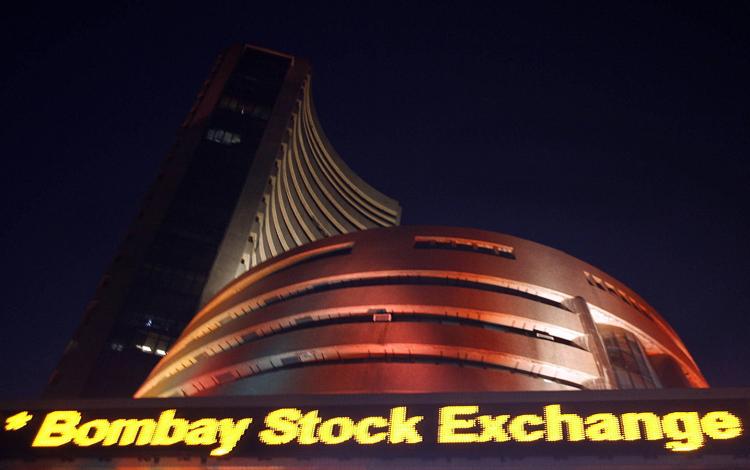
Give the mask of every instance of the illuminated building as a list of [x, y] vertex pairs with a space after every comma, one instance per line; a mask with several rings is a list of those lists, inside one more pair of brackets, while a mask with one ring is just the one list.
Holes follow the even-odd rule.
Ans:
[[707, 387], [706, 382], [681, 340], [658, 313], [633, 291], [598, 269], [557, 250], [514, 237], [474, 229], [406, 226], [359, 232], [326, 239], [299, 248], [264, 263], [230, 283], [203, 307], [137, 393], [138, 397], [311, 393], [402, 393]]
[[[46, 392], [49, 399], [0, 403], [0, 469], [277, 468], [370, 468], [551, 468], [750, 468], [750, 441], [745, 428], [750, 419], [749, 389], [710, 389], [692, 357], [671, 327], [641, 296], [601, 270], [558, 250], [511, 236], [468, 228], [399, 225], [400, 206], [358, 179], [336, 155], [320, 129], [310, 98], [310, 68], [303, 60], [261, 49], [237, 46], [222, 55], [178, 135], [178, 141], [100, 287]], [[90, 400], [105, 394], [128, 397]]]
[[131, 396], [203, 302], [246, 269], [297, 246], [332, 235], [398, 224], [401, 212], [398, 203], [373, 189], [349, 169], [329, 144], [317, 119], [311, 96], [311, 68], [305, 60], [251, 46], [234, 46], [225, 51], [218, 59], [180, 129], [177, 138], [117, 254], [102, 279], [76, 333], [70, 341], [45, 393], [47, 397], [102, 396]]

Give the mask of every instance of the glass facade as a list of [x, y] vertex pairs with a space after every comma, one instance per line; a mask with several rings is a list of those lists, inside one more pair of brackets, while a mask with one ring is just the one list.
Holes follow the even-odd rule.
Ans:
[[649, 363], [646, 355], [640, 343], [634, 334], [619, 328], [608, 326], [599, 326], [599, 330], [616, 377], [618, 388], [623, 389], [644, 389], [661, 387]]

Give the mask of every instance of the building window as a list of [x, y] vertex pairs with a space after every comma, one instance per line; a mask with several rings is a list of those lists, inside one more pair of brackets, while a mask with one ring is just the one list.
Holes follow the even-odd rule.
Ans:
[[210, 141], [229, 146], [241, 143], [241, 138], [239, 134], [227, 131], [220, 129], [209, 129], [206, 135], [206, 139]]
[[149, 333], [138, 335], [141, 336], [140, 340], [136, 342], [135, 347], [141, 351], [148, 354], [153, 354], [159, 356], [165, 356], [173, 338], [165, 335], [161, 335], [154, 332], [147, 332]]
[[219, 108], [229, 110], [240, 114], [244, 116], [251, 117], [256, 119], [267, 120], [270, 116], [271, 112], [270, 108], [246, 102], [231, 96], [223, 96], [219, 103]]
[[608, 326], [600, 326], [600, 333], [617, 380], [618, 389], [637, 389], [658, 388], [659, 384], [652, 369], [648, 363], [648, 359], [638, 339], [631, 333], [616, 327]]

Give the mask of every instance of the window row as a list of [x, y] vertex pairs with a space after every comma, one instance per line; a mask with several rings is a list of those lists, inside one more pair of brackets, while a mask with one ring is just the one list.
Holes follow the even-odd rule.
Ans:
[[462, 251], [479, 253], [492, 255], [510, 259], [515, 259], [514, 248], [510, 246], [482, 241], [473, 240], [458, 238], [436, 237], [428, 236], [416, 236], [414, 247], [418, 249], [438, 249]]
[[239, 134], [227, 131], [220, 129], [209, 129], [206, 135], [206, 139], [210, 141], [225, 145], [235, 145], [241, 143], [241, 137]]
[[166, 353], [174, 338], [165, 335], [161, 335], [152, 331], [140, 331], [136, 337], [134, 347], [147, 354], [153, 354], [159, 356], [164, 356]]
[[245, 115], [249, 117], [265, 120], [269, 119], [271, 113], [270, 109], [264, 106], [243, 102], [233, 97], [225, 96], [221, 98], [218, 108], [225, 109]]
[[584, 274], [588, 283], [592, 286], [596, 287], [601, 290], [607, 292], [616, 297], [637, 310], [650, 319], [653, 320], [651, 313], [641, 304], [632, 297], [627, 295], [622, 289], [617, 288], [609, 282], [603, 280], [599, 277], [584, 270]]

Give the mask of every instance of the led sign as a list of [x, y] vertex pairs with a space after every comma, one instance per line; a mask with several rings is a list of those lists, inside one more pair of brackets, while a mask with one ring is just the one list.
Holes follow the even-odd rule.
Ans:
[[[5, 409], [0, 416], [4, 425], [0, 435], [0, 455], [7, 458], [100, 458], [150, 456], [221, 458], [225, 456], [256, 458], [370, 457], [375, 458], [405, 457], [444, 458], [478, 456], [521, 458], [528, 456], [605, 456], [620, 455], [677, 456], [685, 454], [747, 454], [750, 449], [744, 428], [750, 408], [746, 399], [716, 400], [646, 400], [529, 402], [525, 403], [481, 400], [474, 403], [463, 401], [459, 395], [450, 397], [451, 401], [399, 398], [390, 404], [387, 395], [369, 403], [362, 397], [356, 400], [339, 396], [337, 401], [308, 399], [296, 406], [222, 406], [195, 399], [168, 400], [170, 407], [163, 406], [164, 400], [113, 401], [93, 407]], [[248, 397], [239, 400], [243, 404], [248, 403]]]

